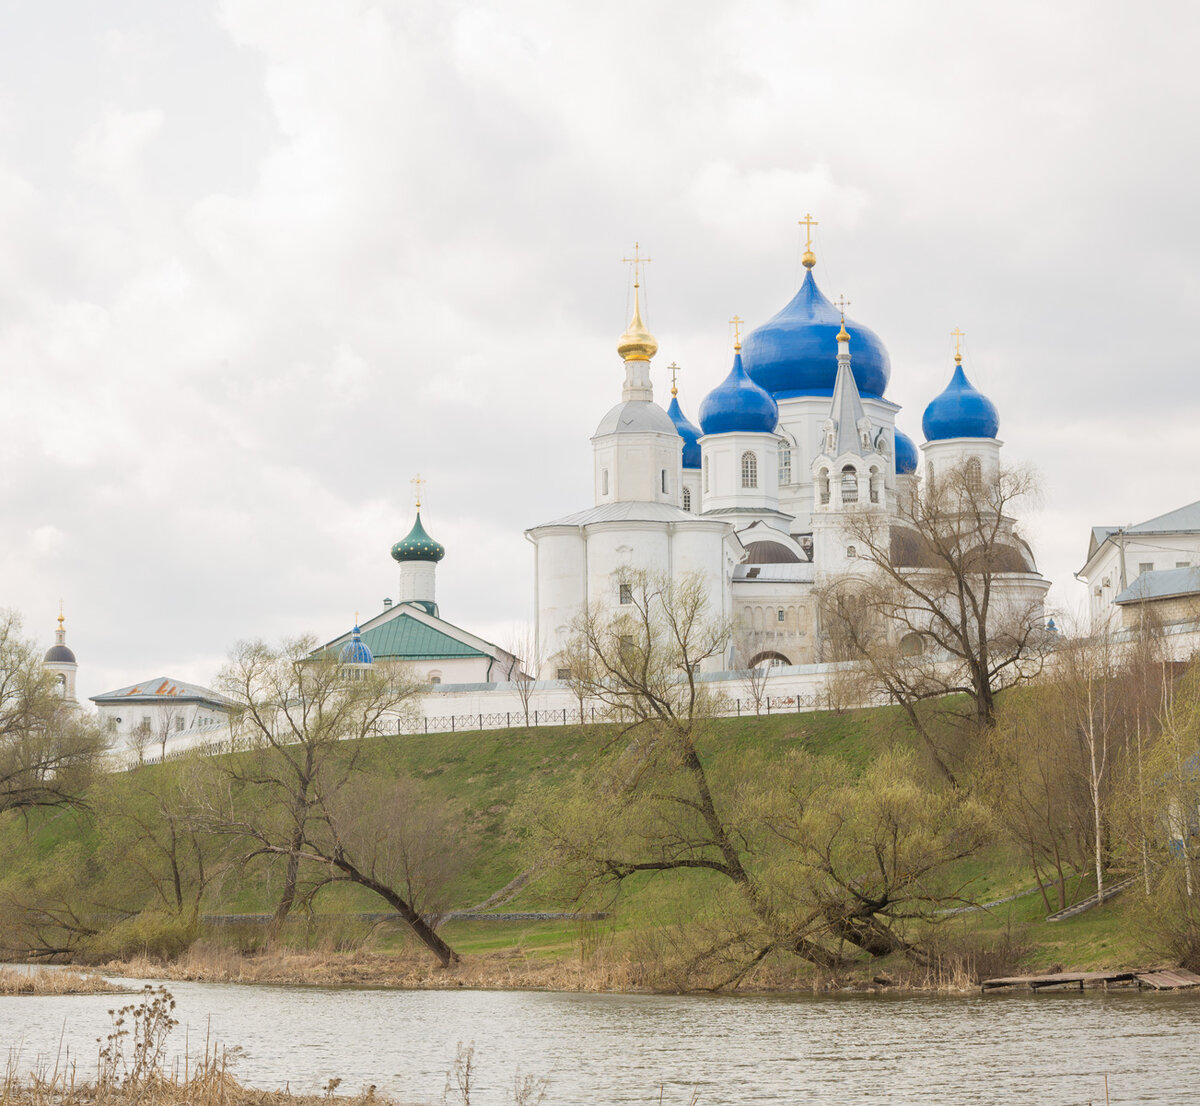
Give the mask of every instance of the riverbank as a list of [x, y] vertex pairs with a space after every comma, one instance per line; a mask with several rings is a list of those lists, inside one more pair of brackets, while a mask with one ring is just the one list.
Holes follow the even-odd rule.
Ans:
[[376, 1094], [373, 1087], [355, 1096], [313, 1095], [296, 1095], [283, 1091], [266, 1091], [243, 1086], [233, 1077], [225, 1073], [184, 1082], [165, 1078], [157, 1078], [131, 1085], [115, 1085], [96, 1083], [77, 1084], [66, 1076], [17, 1080], [11, 1072], [0, 1084], [0, 1106], [390, 1106], [392, 1100]]
[[100, 975], [93, 972], [83, 973], [67, 969], [53, 971], [44, 969], [23, 970], [0, 968], [0, 996], [25, 995], [34, 996], [115, 993], [120, 993], [121, 989], [110, 983]]

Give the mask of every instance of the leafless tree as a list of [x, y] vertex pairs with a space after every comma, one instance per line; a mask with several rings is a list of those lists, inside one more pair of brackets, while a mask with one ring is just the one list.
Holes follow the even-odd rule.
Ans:
[[22, 638], [20, 621], [15, 614], [0, 612], [0, 810], [79, 804], [83, 801], [83, 791], [105, 748], [105, 737], [93, 721], [61, 697], [55, 687], [54, 676], [42, 667], [40, 655], [31, 642]]
[[526, 726], [530, 725], [531, 715], [531, 705], [537, 677], [544, 659], [541, 655], [537, 638], [532, 626], [526, 623], [511, 630], [507, 643], [507, 651], [513, 656], [514, 660], [509, 677], [515, 689], [523, 711]]
[[[346, 879], [368, 888], [389, 903], [444, 965], [457, 956], [405, 894], [405, 884], [390, 882], [399, 869], [379, 859], [392, 846], [374, 838], [391, 832], [376, 803], [370, 833], [361, 830], [371, 811], [353, 800], [355, 788], [367, 785], [358, 768], [368, 738], [395, 728], [394, 717], [407, 712], [421, 687], [405, 667], [376, 664], [365, 670], [343, 666], [337, 657], [317, 652], [315, 639], [300, 639], [275, 650], [261, 642], [240, 645], [218, 680], [222, 691], [237, 705], [233, 724], [252, 751], [223, 763], [224, 787], [209, 788], [207, 818], [212, 827], [243, 836], [250, 843], [247, 856], [281, 857], [285, 865], [283, 885], [269, 932], [274, 939], [297, 900], [301, 864], [307, 861], [324, 873], [317, 886]], [[436, 848], [451, 849], [451, 842], [439, 838]]]
[[767, 651], [764, 646], [761, 634], [751, 630], [743, 630], [734, 632], [734, 653], [738, 667], [742, 686], [749, 700], [753, 703], [756, 715], [760, 715], [767, 696], [769, 681], [773, 671], [771, 659], [764, 655]]
[[[1027, 470], [1000, 470], [984, 478], [972, 467], [964, 466], [942, 473], [897, 507], [896, 515], [887, 523], [869, 511], [850, 514], [848, 526], [864, 571], [824, 587], [818, 597], [822, 630], [830, 659], [856, 658], [872, 685], [870, 697], [886, 696], [902, 706], [942, 773], [952, 782], [961, 769], [953, 750], [947, 750], [938, 734], [938, 722], [949, 714], [979, 731], [994, 723], [997, 694], [1036, 677], [1042, 670], [1048, 645], [1041, 594], [1029, 595], [1032, 558], [1011, 517], [1015, 505], [1035, 494], [1035, 480]], [[936, 702], [934, 712], [921, 706]]]

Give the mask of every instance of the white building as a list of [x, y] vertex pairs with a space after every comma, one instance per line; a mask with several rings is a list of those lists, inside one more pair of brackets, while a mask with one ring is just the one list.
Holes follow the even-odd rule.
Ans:
[[1195, 572], [1181, 571], [1200, 567], [1200, 500], [1132, 526], [1097, 526], [1092, 529], [1086, 562], [1076, 576], [1087, 585], [1089, 614], [1093, 630], [1127, 624], [1138, 604], [1150, 603], [1161, 621], [1172, 623], [1195, 618], [1200, 585]]
[[[812, 249], [803, 256], [807, 273], [800, 290], [782, 310], [735, 345], [732, 370], [701, 404], [698, 429], [683, 414], [675, 388], [667, 411], [654, 402], [649, 366], [659, 346], [642, 320], [636, 280], [633, 319], [616, 347], [625, 367], [621, 400], [601, 420], [593, 437], [593, 506], [527, 530], [534, 549], [536, 635], [543, 678], [564, 675], [563, 651], [576, 615], [597, 602], [615, 609], [631, 598], [627, 582], [632, 572], [699, 573], [708, 581], [714, 615], [731, 616], [743, 654], [712, 660], [713, 667], [740, 668], [759, 664], [800, 665], [824, 661], [815, 590], [828, 581], [865, 571], [848, 524], [868, 510], [893, 527], [897, 503], [916, 489], [918, 454], [915, 444], [895, 426], [899, 407], [884, 396], [892, 368], [884, 345], [871, 330], [845, 318], [816, 285]], [[961, 464], [983, 477], [999, 467], [998, 415], [993, 404], [969, 383], [958, 355], [950, 383], [923, 413], [925, 477]], [[1011, 564], [998, 582], [1006, 602], [1040, 605], [1050, 584], [1036, 569], [1032, 553], [1008, 525]], [[897, 565], [911, 544], [894, 532]]]
[[220, 694], [202, 686], [166, 677], [156, 678], [91, 697], [101, 724], [112, 737], [112, 745], [142, 750], [147, 753], [165, 753], [223, 739], [227, 736], [231, 704]]

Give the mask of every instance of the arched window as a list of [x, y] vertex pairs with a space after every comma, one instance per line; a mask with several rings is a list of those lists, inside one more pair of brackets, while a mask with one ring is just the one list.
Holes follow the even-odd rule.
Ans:
[[968, 493], [976, 497], [981, 492], [982, 484], [981, 464], [979, 458], [973, 456], [968, 459], [966, 466], [966, 480]]
[[747, 451], [742, 454], [741, 461], [741, 488], [758, 488], [758, 470], [756, 453]]
[[690, 488], [685, 486], [682, 490], [682, 506], [684, 510], [690, 512], [692, 509]]
[[710, 458], [705, 456], [702, 463], [703, 471], [703, 492], [708, 493], [710, 489], [710, 481], [709, 477], [710, 467]]
[[924, 641], [921, 635], [915, 632], [910, 632], [902, 637], [899, 643], [899, 649], [901, 656], [921, 656], [924, 652]]
[[934, 481], [934, 469], [931, 461], [927, 461], [926, 466], [926, 480], [929, 487], [927, 491], [932, 489]]
[[818, 478], [820, 503], [827, 506], [830, 502], [830, 477], [827, 469], [821, 469]]
[[791, 484], [792, 480], [791, 453], [790, 447], [784, 445], [779, 452], [779, 481], [780, 485], [786, 485]]
[[668, 492], [667, 477], [667, 473], [666, 469], [661, 469], [661, 489], [664, 494]]
[[431, 685], [438, 685], [442, 683], [442, 676], [441, 672], [436, 670], [430, 672], [428, 675], [428, 680]]
[[602, 469], [602, 495], [609, 495], [609, 473], [607, 469]]
[[855, 545], [848, 545], [846, 551], [846, 555], [847, 559], [853, 559], [857, 557], [857, 553]]
[[856, 471], [853, 466], [847, 464], [842, 471], [841, 484], [841, 500], [843, 504], [858, 503], [858, 479]]
[[870, 493], [870, 503], [877, 504], [881, 502], [882, 488], [882, 475], [877, 468], [872, 468], [870, 472], [870, 479], [869, 483]]

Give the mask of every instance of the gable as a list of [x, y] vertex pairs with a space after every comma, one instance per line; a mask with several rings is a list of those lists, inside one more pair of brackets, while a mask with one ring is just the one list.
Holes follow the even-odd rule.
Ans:
[[403, 611], [401, 614], [375, 627], [361, 631], [362, 639], [377, 660], [449, 659], [463, 657], [485, 657], [490, 655], [432, 626], [427, 625]]

